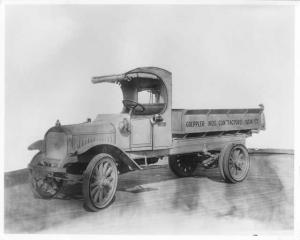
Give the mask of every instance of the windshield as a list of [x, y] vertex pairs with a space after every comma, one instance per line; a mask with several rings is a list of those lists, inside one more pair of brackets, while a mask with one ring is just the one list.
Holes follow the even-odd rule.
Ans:
[[160, 93], [159, 89], [143, 89], [138, 91], [138, 103], [145, 104], [152, 104], [165, 103], [164, 99], [163, 98]]

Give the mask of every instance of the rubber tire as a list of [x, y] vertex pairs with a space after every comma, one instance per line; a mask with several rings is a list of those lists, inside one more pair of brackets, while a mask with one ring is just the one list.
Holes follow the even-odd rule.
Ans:
[[[249, 172], [250, 166], [250, 161], [248, 151], [246, 147], [242, 144], [235, 144], [231, 143], [231, 144], [226, 145], [222, 150], [219, 157], [218, 164], [220, 172], [225, 182], [230, 183], [235, 183], [244, 181], [247, 177]], [[232, 149], [238, 147], [245, 149], [248, 165], [247, 172], [243, 178], [238, 180], [233, 178], [229, 170], [229, 159]]]
[[[181, 169], [178, 166], [176, 160], [179, 158], [176, 156], [169, 156], [169, 161], [168, 159], [169, 167], [176, 176], [181, 177], [188, 177], [192, 176], [195, 171], [197, 167], [197, 162], [193, 159], [189, 159], [191, 160], [186, 159], [187, 162], [188, 160], [191, 164], [190, 163], [191, 169], [191, 171], [187, 172], [185, 172]], [[187, 158], [187, 156], [180, 156], [183, 157]]]
[[101, 153], [94, 156], [92, 160], [89, 163], [86, 169], [83, 174], [83, 180], [82, 189], [84, 200], [84, 208], [89, 211], [96, 212], [107, 207], [114, 201], [117, 184], [112, 195], [111, 195], [110, 199], [104, 206], [98, 207], [94, 205], [90, 197], [90, 178], [92, 174], [94, 168], [97, 164], [98, 162], [103, 160], [105, 158], [111, 158], [114, 162], [115, 171], [117, 172], [116, 176], [116, 180], [118, 183], [118, 172], [115, 159], [110, 155], [105, 153]]

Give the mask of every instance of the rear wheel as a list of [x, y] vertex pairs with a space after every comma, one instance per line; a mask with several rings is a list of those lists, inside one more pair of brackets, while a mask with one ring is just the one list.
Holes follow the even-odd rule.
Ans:
[[97, 155], [91, 160], [86, 169], [83, 176], [83, 188], [84, 204], [87, 209], [91, 211], [97, 211], [106, 207], [113, 201], [117, 186], [118, 178], [118, 173], [115, 161], [113, 157], [108, 154], [102, 153]]
[[187, 156], [181, 155], [175, 155], [173, 156], [169, 156], [169, 166], [173, 173], [179, 177], [187, 177], [192, 176], [197, 166], [197, 163], [193, 157], [194, 156], [185, 155]]
[[225, 181], [228, 182], [232, 183], [241, 182], [247, 177], [248, 172], [250, 168], [250, 161], [248, 152], [246, 147], [242, 144], [229, 144], [222, 150], [219, 159], [219, 168], [222, 175]]

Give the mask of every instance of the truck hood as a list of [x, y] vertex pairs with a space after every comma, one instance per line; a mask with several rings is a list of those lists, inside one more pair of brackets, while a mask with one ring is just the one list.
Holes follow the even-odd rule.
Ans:
[[99, 114], [94, 121], [77, 124], [67, 125], [63, 125], [57, 124], [53, 127], [48, 130], [45, 135], [43, 140], [39, 140], [31, 144], [28, 148], [30, 150], [38, 150], [44, 153], [49, 145], [49, 144], [58, 146], [61, 145], [60, 138], [65, 138], [66, 143], [69, 152], [82, 152], [91, 147], [98, 144], [116, 144], [116, 132], [119, 128], [121, 122], [129, 122], [130, 116], [127, 114]]
[[78, 124], [66, 125], [62, 125], [58, 127], [55, 127], [49, 130], [50, 132], [51, 130], [54, 131], [58, 129], [56, 128], [60, 129], [68, 134], [73, 135], [71, 136], [77, 135], [96, 134], [102, 134], [113, 133], [115, 132], [115, 128], [113, 124], [111, 122], [103, 121], [92, 121], [94, 122], [89, 122]]
[[75, 153], [73, 152], [81, 153], [85, 151], [94, 146], [102, 144], [107, 144], [116, 145], [116, 132], [120, 123], [125, 119], [129, 119], [129, 114], [99, 114], [94, 121], [79, 124], [67, 125], [57, 125], [53, 127], [48, 130], [45, 136], [45, 144], [46, 150], [58, 148], [55, 146], [59, 146], [61, 142], [67, 141], [66, 145], [68, 149], [67, 152], [70, 153]]
[[55, 126], [49, 129], [47, 133], [50, 132], [64, 132], [70, 135], [79, 135], [94, 134], [92, 135], [98, 134], [102, 134], [115, 133], [116, 131], [116, 127], [118, 126], [119, 122], [123, 120], [124, 118], [129, 119], [129, 115], [127, 114], [98, 114], [94, 121], [77, 124], [65, 125]]

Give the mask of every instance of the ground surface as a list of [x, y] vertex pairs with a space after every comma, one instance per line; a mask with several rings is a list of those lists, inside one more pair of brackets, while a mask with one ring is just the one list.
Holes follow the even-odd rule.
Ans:
[[291, 234], [293, 226], [293, 155], [283, 154], [261, 155], [251, 155], [251, 168], [247, 180], [238, 184], [227, 184], [223, 182], [217, 169], [208, 170], [198, 169], [194, 177], [186, 178], [176, 178], [170, 171], [167, 166], [156, 166], [146, 170], [133, 172], [121, 175], [115, 201], [111, 206], [97, 213], [86, 212], [82, 207], [82, 200], [80, 196], [69, 199], [56, 199], [48, 200], [34, 199], [27, 183], [11, 186], [5, 188], [5, 233], [71, 233], [112, 234], [232, 234], [243, 233], [252, 235], [257, 234], [280, 233]]

